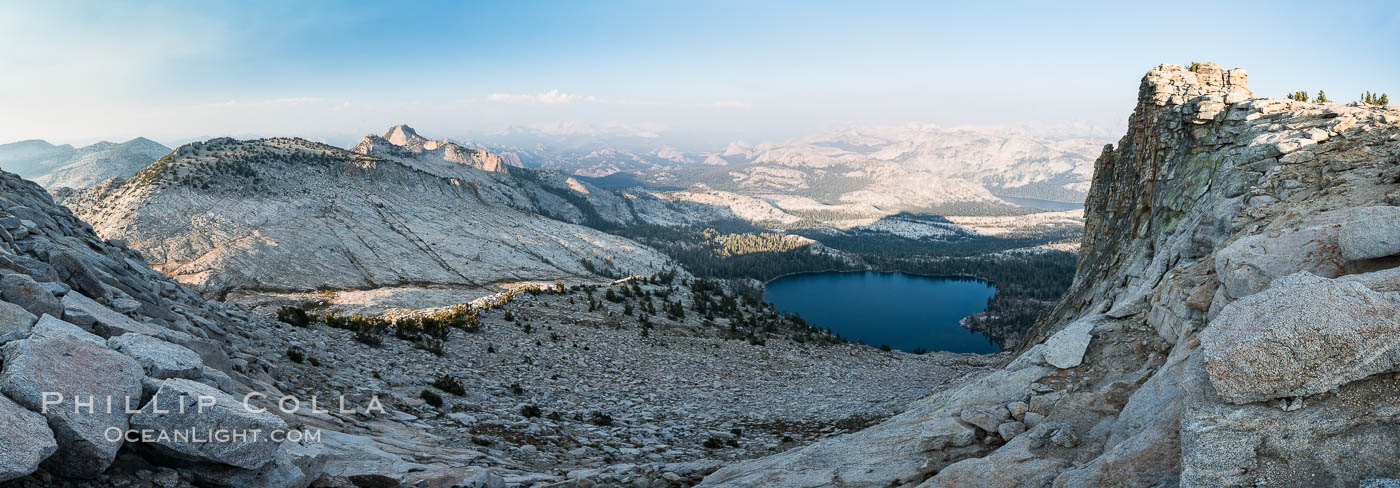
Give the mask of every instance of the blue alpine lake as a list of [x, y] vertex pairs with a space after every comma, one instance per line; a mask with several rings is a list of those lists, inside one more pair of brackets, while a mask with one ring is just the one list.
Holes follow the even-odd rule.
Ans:
[[830, 329], [845, 338], [877, 347], [883, 345], [909, 352], [921, 349], [967, 353], [994, 353], [999, 349], [988, 337], [958, 325], [962, 318], [985, 311], [987, 302], [995, 293], [995, 287], [983, 280], [955, 277], [931, 277], [894, 273], [868, 272], [827, 272], [789, 275], [768, 283], [764, 296], [780, 310], [798, 314], [811, 326]]

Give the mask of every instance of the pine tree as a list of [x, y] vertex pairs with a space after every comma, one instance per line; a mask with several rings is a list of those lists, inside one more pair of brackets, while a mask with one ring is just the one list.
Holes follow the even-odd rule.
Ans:
[[1378, 105], [1388, 105], [1388, 95], [1384, 93], [1382, 93], [1378, 99], [1377, 102]]
[[1316, 100], [1317, 103], [1330, 103], [1330, 100], [1326, 96], [1324, 90], [1319, 90]]

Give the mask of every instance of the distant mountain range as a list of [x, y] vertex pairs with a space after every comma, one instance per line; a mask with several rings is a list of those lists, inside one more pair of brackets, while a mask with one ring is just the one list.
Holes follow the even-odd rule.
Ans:
[[1085, 127], [972, 127], [944, 128], [927, 123], [892, 126], [854, 127], [788, 140], [750, 144], [735, 142], [713, 150], [684, 150], [653, 133], [620, 130], [570, 131], [514, 129], [483, 138], [476, 146], [514, 158], [523, 166], [551, 169], [583, 176], [598, 177], [627, 173], [636, 181], [662, 187], [721, 189], [753, 195], [777, 195], [812, 197], [829, 204], [856, 203], [913, 210], [948, 209], [951, 204], [1012, 205], [998, 197], [1023, 198], [1080, 204], [1086, 195], [1095, 159], [1109, 139], [1084, 135], [1095, 132]]
[[930, 124], [852, 128], [809, 136], [781, 143], [763, 143], [750, 147], [737, 144], [730, 146], [721, 157], [728, 161], [746, 162], [766, 168], [818, 168], [839, 169], [874, 178], [930, 178], [973, 183], [997, 195], [1048, 200], [1082, 202], [1088, 189], [1095, 159], [1110, 140], [1085, 137], [1055, 137], [1023, 130], [1000, 128], [960, 128], [946, 129]]
[[100, 142], [85, 147], [75, 148], [70, 145], [54, 145], [42, 140], [30, 140], [0, 145], [0, 168], [34, 181], [47, 188], [69, 187], [74, 188], [85, 188], [108, 178], [129, 176], [170, 152], [170, 148], [148, 139], [139, 137], [122, 143]]
[[[653, 131], [619, 128], [511, 128], [475, 141], [429, 140], [406, 125], [395, 126], [383, 135], [366, 135], [352, 151], [398, 161], [438, 175], [434, 167], [467, 165], [490, 172], [507, 172], [510, 167], [540, 168], [599, 180], [590, 181], [604, 187], [646, 186], [654, 190], [719, 190], [777, 202], [803, 200], [805, 208], [817, 203], [845, 213], [886, 215], [902, 211], [938, 213], [1001, 213], [1000, 209], [1024, 205], [1028, 199], [1077, 204], [1086, 196], [1094, 159], [1110, 140], [1086, 136], [1086, 129], [1008, 127], [944, 128], [929, 124], [847, 128], [788, 140], [753, 144], [735, 142], [711, 151], [677, 147]], [[50, 187], [86, 188], [110, 177], [128, 177], [171, 150], [149, 139], [139, 138], [119, 144], [103, 142], [80, 148], [32, 140], [0, 145], [0, 167]]]

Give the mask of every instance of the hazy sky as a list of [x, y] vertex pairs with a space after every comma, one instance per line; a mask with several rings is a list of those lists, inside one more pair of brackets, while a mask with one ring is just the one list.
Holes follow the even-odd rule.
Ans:
[[404, 121], [431, 137], [474, 137], [511, 126], [590, 127], [760, 140], [853, 124], [928, 122], [948, 125], [1083, 122], [1121, 127], [1131, 108], [1140, 76], [1153, 65], [1206, 60], [1247, 68], [1256, 95], [1281, 96], [1288, 91], [1325, 89], [1334, 99], [1352, 101], [1365, 88], [1400, 96], [1400, 11], [1394, 2], [1153, 2], [1138, 6], [1122, 2], [802, 2], [790, 2], [375, 2], [175, 2], [138, 5], [126, 2], [0, 2], [0, 142], [34, 138], [73, 143], [146, 136], [167, 143], [208, 136], [295, 135], [341, 143]]

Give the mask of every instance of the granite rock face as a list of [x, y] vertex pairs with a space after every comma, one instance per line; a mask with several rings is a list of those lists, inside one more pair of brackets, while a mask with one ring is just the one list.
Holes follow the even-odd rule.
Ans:
[[1378, 258], [1400, 254], [1400, 207], [1392, 206], [1377, 206], [1357, 209], [1352, 219], [1343, 226], [1339, 238], [1339, 243], [1343, 257], [1349, 260], [1356, 260]]
[[1045, 362], [1060, 369], [1072, 368], [1081, 364], [1085, 353], [1092, 339], [1092, 332], [1095, 325], [1103, 317], [1087, 317], [1071, 323], [1044, 342], [1043, 358]]
[[36, 316], [19, 306], [8, 302], [0, 301], [0, 345], [10, 341], [24, 338], [28, 336], [34, 323], [38, 320]]
[[1400, 370], [1400, 301], [1355, 283], [1339, 283], [1302, 272], [1274, 281], [1272, 288], [1229, 304], [1201, 334], [1206, 369], [1220, 397], [1232, 403], [1246, 403], [1277, 398], [1314, 395], [1375, 374]]
[[[134, 410], [142, 406], [142, 383], [149, 380], [140, 362], [109, 347], [107, 336], [126, 351], [151, 360], [152, 374], [190, 376], [191, 363], [201, 379], [233, 391], [237, 385], [255, 385], [275, 392], [269, 364], [243, 354], [236, 363], [229, 356], [239, 354], [226, 335], [229, 327], [246, 325], [250, 318], [242, 312], [203, 298], [152, 269], [121, 241], [105, 241], [35, 184], [0, 171], [0, 309], [3, 358], [0, 362], [0, 480], [11, 480], [19, 486], [80, 485], [143, 485], [172, 486], [181, 479], [196, 480], [194, 473], [243, 469], [212, 462], [196, 463], [162, 454], [113, 461], [125, 441], [110, 434], [129, 428], [128, 405]], [[285, 486], [303, 486], [320, 476], [320, 464], [326, 460], [314, 446], [305, 446], [312, 455], [289, 450], [284, 463], [268, 462], [262, 468], [241, 472], [244, 480], [288, 480]], [[180, 345], [156, 344], [157, 348], [129, 347], [158, 340]], [[292, 478], [286, 465], [301, 473]], [[151, 356], [144, 352], [173, 353]]]
[[72, 324], [49, 315], [44, 315], [34, 325], [28, 339], [35, 340], [68, 336], [91, 343], [98, 346], [106, 347], [107, 341]]
[[39, 467], [40, 462], [52, 455], [57, 449], [57, 445], [44, 417], [15, 403], [4, 396], [0, 394], [0, 483], [31, 474]]
[[67, 335], [11, 342], [4, 346], [4, 371], [0, 375], [0, 392], [27, 408], [42, 413], [47, 418], [60, 447], [52, 462], [56, 471], [70, 477], [91, 478], [98, 476], [111, 464], [123, 440], [109, 437], [109, 429], [125, 430], [128, 426], [127, 407], [140, 405], [142, 370], [132, 358], [95, 344]]
[[[1349, 486], [1400, 476], [1400, 458], [1388, 455], [1400, 442], [1397, 364], [1400, 316], [1392, 205], [1400, 200], [1400, 109], [1352, 104], [1318, 104], [1252, 96], [1244, 71], [1201, 62], [1192, 66], [1161, 65], [1144, 76], [1125, 136], [1099, 156], [1085, 208], [1086, 223], [1075, 280], [1066, 296], [1028, 333], [1026, 344], [1001, 373], [1036, 371], [1004, 399], [1029, 430], [961, 447], [942, 442], [919, 454], [923, 470], [865, 469], [864, 447], [858, 437], [827, 440], [791, 453], [734, 464], [706, 478], [706, 485], [760, 486], [765, 481], [799, 487], [841, 483], [846, 486], [1053, 486], [1059, 488], [1106, 486]], [[892, 437], [917, 431], [910, 419], [902, 415], [870, 429]], [[995, 390], [980, 379], [950, 391], [969, 397]]]
[[[273, 431], [286, 431], [287, 423], [271, 413], [253, 411], [240, 400], [212, 387], [184, 379], [177, 378], [164, 381], [150, 402], [130, 418], [133, 428], [170, 432], [187, 432], [204, 435], [209, 439], [209, 433], [224, 432], [226, 440], [218, 442], [201, 442], [176, 438], [162, 439], [150, 445], [160, 451], [180, 458], [226, 465], [244, 469], [258, 469], [277, 458], [278, 443], [272, 437]], [[243, 437], [233, 437], [241, 432]]]
[[145, 371], [147, 376], [157, 379], [181, 378], [190, 379], [199, 379], [202, 375], [204, 365], [198, 354], [182, 346], [177, 345], [152, 337], [140, 334], [126, 334], [108, 339], [108, 345], [111, 349], [129, 356], [137, 361]]
[[[241, 141], [224, 138], [184, 145], [118, 186], [97, 186], [65, 200], [105, 238], [124, 240], [161, 271], [211, 298], [236, 290], [270, 290], [363, 289], [412, 285], [479, 287], [501, 282], [644, 274], [677, 267], [669, 258], [636, 242], [579, 225], [546, 218], [533, 208], [532, 190], [506, 173], [484, 171], [472, 165], [477, 155], [458, 162], [451, 153], [457, 145], [437, 146], [420, 154], [383, 139], [363, 154], [304, 140], [287, 138]], [[247, 168], [248, 178], [224, 178], [208, 169], [214, 160], [230, 161]], [[423, 149], [426, 140], [411, 134], [400, 141]]]
[[58, 299], [53, 296], [50, 292], [28, 275], [20, 274], [9, 274], [0, 279], [0, 298], [17, 305], [37, 316], [45, 314], [61, 315], [63, 309]]

